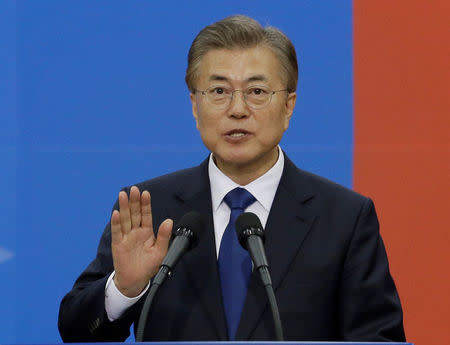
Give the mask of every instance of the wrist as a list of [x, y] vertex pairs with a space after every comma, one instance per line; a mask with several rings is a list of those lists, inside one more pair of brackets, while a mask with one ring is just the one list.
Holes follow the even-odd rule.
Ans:
[[113, 281], [116, 287], [119, 291], [120, 293], [129, 298], [134, 298], [140, 295], [145, 288], [147, 284], [143, 284], [143, 285], [139, 284], [135, 284], [129, 287], [123, 287], [120, 282], [117, 278], [116, 274], [113, 279]]

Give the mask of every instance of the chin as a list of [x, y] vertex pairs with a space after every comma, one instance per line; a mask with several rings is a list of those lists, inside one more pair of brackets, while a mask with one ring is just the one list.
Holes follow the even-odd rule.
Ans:
[[224, 164], [229, 165], [245, 165], [251, 162], [252, 161], [252, 157], [248, 153], [230, 152], [219, 154], [221, 153], [213, 153], [214, 157], [218, 160]]
[[225, 164], [239, 168], [241, 167], [244, 168], [255, 165], [258, 161], [257, 157], [250, 155], [246, 155], [242, 154], [244, 155], [235, 155], [230, 159], [228, 160], [224, 160]]

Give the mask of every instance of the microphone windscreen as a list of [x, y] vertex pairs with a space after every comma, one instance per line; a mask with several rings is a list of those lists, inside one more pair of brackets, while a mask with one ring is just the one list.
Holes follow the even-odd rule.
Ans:
[[256, 214], [249, 212], [245, 212], [240, 215], [236, 220], [235, 227], [238, 239], [241, 245], [247, 250], [247, 244], [246, 240], [249, 236], [254, 235], [260, 236], [264, 242], [264, 231], [260, 220]]
[[192, 234], [190, 244], [190, 248], [193, 248], [197, 244], [199, 236], [201, 236], [201, 232], [203, 231], [204, 227], [204, 223], [200, 213], [194, 211], [190, 211], [182, 216], [180, 220], [179, 220], [174, 227], [174, 231], [171, 237], [177, 236], [177, 232], [181, 230], [186, 229], [193, 233]]

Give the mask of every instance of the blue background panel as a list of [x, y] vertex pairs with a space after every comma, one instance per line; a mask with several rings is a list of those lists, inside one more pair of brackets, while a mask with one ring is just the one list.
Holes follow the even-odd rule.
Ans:
[[195, 127], [184, 77], [188, 49], [197, 32], [206, 25], [232, 14], [242, 13], [253, 17], [262, 23], [279, 27], [291, 38], [297, 49], [300, 66], [298, 101], [290, 127], [282, 141], [282, 146], [297, 165], [348, 186], [351, 184], [353, 134], [352, 81], [352, 21], [351, 1], [305, 1], [291, 2], [261, 1], [245, 4], [230, 0], [221, 7], [216, 2], [86, 1], [68, 2], [46, 1], [4, 1], [0, 3], [0, 114], [2, 122], [0, 129], [0, 181], [3, 194], [1, 205], [0, 276], [7, 277], [7, 284], [0, 284], [0, 303], [6, 312], [0, 314], [0, 343], [58, 342], [57, 315], [60, 301], [80, 273], [93, 258], [102, 231], [110, 215], [111, 208], [121, 187], [175, 170], [199, 164], [207, 155]]

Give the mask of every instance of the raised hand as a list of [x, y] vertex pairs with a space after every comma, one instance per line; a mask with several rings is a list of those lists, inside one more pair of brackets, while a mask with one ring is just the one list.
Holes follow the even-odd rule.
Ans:
[[150, 194], [147, 190], [141, 193], [137, 187], [133, 186], [130, 191], [130, 199], [124, 191], [119, 192], [119, 201], [120, 211], [115, 210], [111, 217], [112, 254], [115, 272], [114, 283], [122, 294], [129, 297], [134, 297], [140, 294], [151, 279], [157, 272], [161, 263], [167, 252], [170, 237], [173, 225], [172, 219], [167, 219], [159, 226], [157, 238], [155, 238], [153, 229], [150, 199]]

